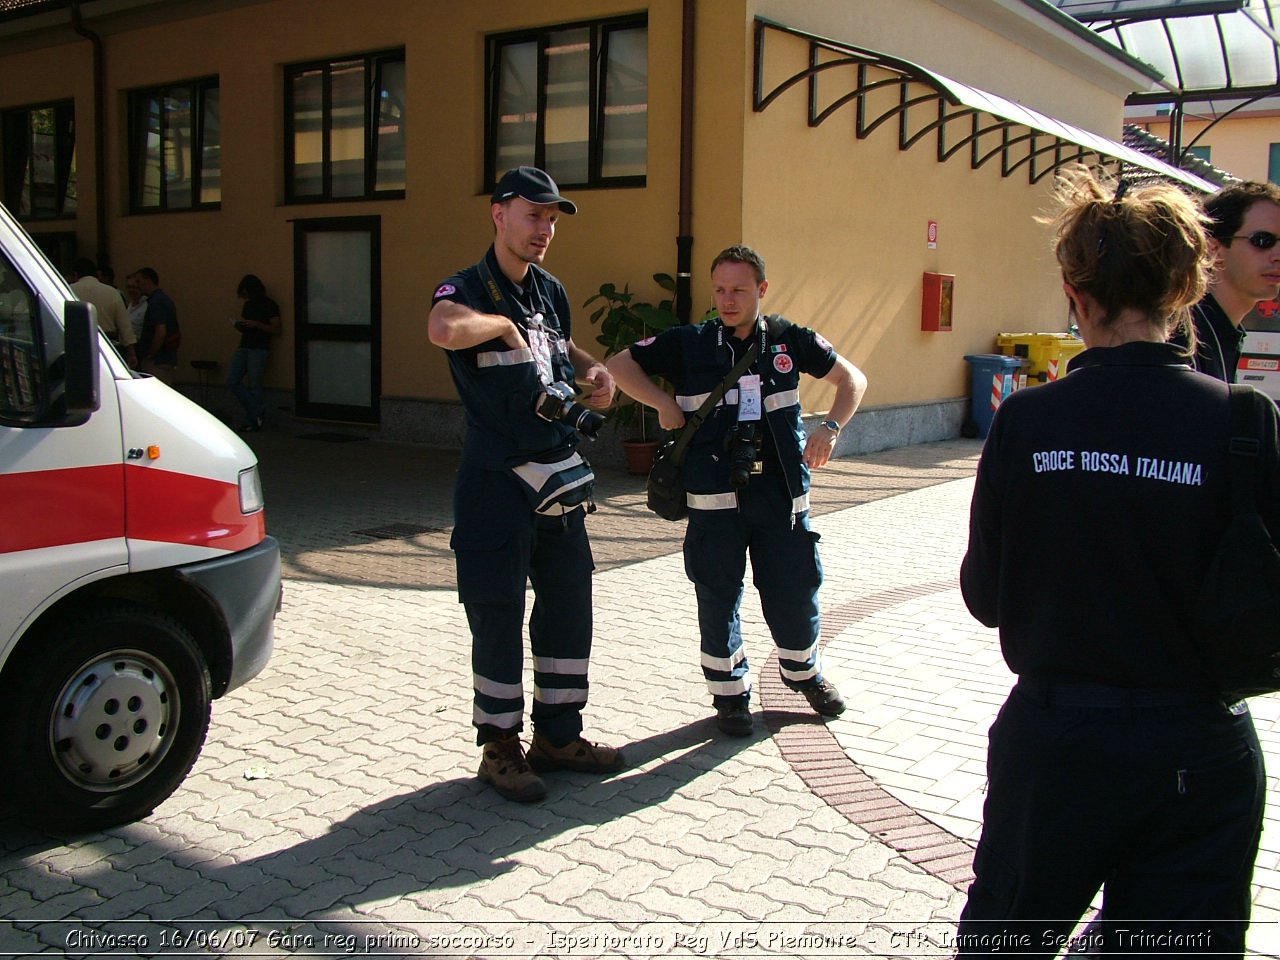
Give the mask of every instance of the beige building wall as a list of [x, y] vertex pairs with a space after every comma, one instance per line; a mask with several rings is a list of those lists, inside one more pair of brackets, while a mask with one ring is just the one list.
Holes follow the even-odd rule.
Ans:
[[[1066, 307], [1046, 228], [1033, 219], [1049, 205], [1052, 177], [1030, 185], [1026, 166], [1002, 178], [998, 156], [974, 171], [965, 150], [939, 164], [933, 135], [924, 137], [906, 152], [899, 151], [897, 122], [889, 121], [862, 141], [855, 136], [855, 106], [851, 102], [814, 129], [807, 126], [807, 88], [795, 86], [761, 113], [750, 113], [750, 75], [743, 84], [747, 99], [747, 142], [768, 147], [745, 152], [744, 238], [765, 254], [772, 280], [768, 308], [817, 328], [868, 375], [871, 385], [865, 403], [876, 406], [926, 403], [969, 394], [967, 354], [992, 353], [999, 332], [1061, 332], [1067, 329]], [[1030, 56], [998, 36], [932, 3], [907, 1], [893, 36], [885, 36], [884, 17], [848, 27], [863, 45], [923, 64], [942, 47], [984, 52], [974, 62], [1003, 61], [1016, 76]], [[922, 278], [925, 270], [956, 276], [952, 332], [925, 332], [921, 330]], [[780, 78], [803, 68], [808, 45], [776, 34], [767, 40], [768, 55], [781, 59]], [[842, 77], [834, 70], [819, 84], [823, 104], [834, 100], [853, 86], [852, 67]], [[832, 394], [825, 385], [809, 384], [803, 394], [806, 409], [826, 409]], [[930, 24], [914, 45], [901, 23]], [[948, 67], [954, 78], [975, 83], [958, 60]], [[937, 248], [928, 247], [929, 222], [938, 224]], [[856, 42], [827, 30], [812, 31], [833, 39]], [[805, 170], [803, 177], [778, 176], [785, 170]], [[1107, 104], [1119, 115], [1123, 104], [1112, 97]], [[917, 116], [927, 120], [933, 107], [920, 107]]]
[[[287, 391], [294, 385], [294, 220], [375, 215], [382, 221], [382, 398], [457, 402], [443, 353], [426, 342], [425, 318], [435, 284], [480, 257], [493, 236], [483, 175], [484, 56], [486, 34], [632, 13], [633, 0], [547, 0], [533, 7], [499, 0], [380, 0], [376, 17], [341, 0], [206, 0], [197, 16], [86, 21], [103, 36], [107, 76], [107, 204], [111, 259], [119, 274], [150, 264], [177, 303], [184, 334], [180, 381], [193, 382], [192, 358], [226, 360], [238, 341], [226, 319], [239, 310], [234, 290], [242, 273], [258, 273], [283, 309], [286, 330], [273, 353], [267, 386]], [[722, 247], [741, 240], [761, 249], [772, 279], [766, 306], [820, 330], [871, 377], [866, 409], [937, 404], [968, 396], [966, 353], [992, 352], [998, 331], [1065, 330], [1065, 309], [1044, 229], [1032, 220], [1046, 205], [1051, 177], [1029, 185], [1026, 168], [1001, 178], [999, 157], [971, 171], [966, 150], [940, 165], [932, 135], [899, 152], [895, 122], [858, 141], [852, 104], [815, 129], [807, 127], [804, 85], [795, 86], [763, 113], [752, 112], [754, 15], [892, 55], [1119, 139], [1125, 70], [1100, 70], [1083, 79], [1072, 69], [1099, 56], [1064, 35], [1041, 37], [1033, 51], [1015, 37], [1019, 24], [981, 22], [980, 13], [1017, 6], [940, 0], [702, 0], [697, 5], [692, 290], [695, 319], [710, 305], [708, 265]], [[581, 206], [578, 216], [562, 218], [546, 265], [568, 288], [578, 345], [599, 353], [583, 302], [605, 282], [626, 284], [646, 299], [662, 296], [650, 275], [675, 272], [679, 206], [681, 0], [651, 0], [649, 16], [648, 171], [644, 188], [565, 191]], [[407, 183], [405, 199], [284, 205], [282, 66], [402, 46], [407, 53]], [[223, 198], [218, 211], [128, 215], [125, 126], [129, 90], [213, 75], [220, 77]], [[68, 29], [0, 47], [0, 109], [74, 96], [77, 110], [80, 211], [74, 223], [34, 224], [33, 231], [75, 229], [83, 254], [94, 255], [91, 46]], [[953, 332], [921, 332], [921, 275], [926, 270], [956, 274]], [[808, 410], [824, 410], [831, 397], [820, 384], [803, 394]], [[833, 98], [848, 90], [834, 70], [820, 87]], [[929, 221], [939, 224], [936, 250], [925, 244]]]
[[[1211, 147], [1209, 161], [1212, 165], [1241, 179], [1265, 182], [1269, 176], [1270, 148], [1271, 144], [1280, 144], [1280, 113], [1274, 110], [1254, 112], [1243, 110], [1239, 114], [1228, 117], [1209, 127], [1211, 121], [1189, 118], [1184, 121], [1182, 141], [1184, 145], [1206, 146]], [[1170, 125], [1168, 119], [1155, 119], [1145, 118], [1138, 121], [1150, 132], [1166, 141], [1170, 139]]]

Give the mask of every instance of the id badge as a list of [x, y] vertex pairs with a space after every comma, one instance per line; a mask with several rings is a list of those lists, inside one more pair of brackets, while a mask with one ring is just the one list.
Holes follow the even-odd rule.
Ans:
[[759, 374], [750, 374], [740, 376], [738, 388], [738, 421], [757, 421], [761, 419], [761, 380]]
[[[527, 329], [527, 335], [531, 352], [534, 358], [539, 377], [543, 384], [549, 384], [554, 382], [551, 353], [550, 338], [546, 329], [539, 324], [537, 325], [530, 324]], [[540, 320], [542, 316], [538, 315], [534, 319]]]

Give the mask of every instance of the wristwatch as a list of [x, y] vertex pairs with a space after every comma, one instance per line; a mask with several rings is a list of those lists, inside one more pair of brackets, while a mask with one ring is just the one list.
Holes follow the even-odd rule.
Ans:
[[841, 424], [832, 418], [827, 420], [821, 421], [820, 425], [831, 431], [834, 435], [838, 437], [842, 429]]

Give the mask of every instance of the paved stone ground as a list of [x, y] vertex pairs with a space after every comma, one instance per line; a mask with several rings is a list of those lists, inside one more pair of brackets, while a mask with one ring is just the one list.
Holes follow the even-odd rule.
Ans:
[[[645, 514], [639, 478], [604, 473], [592, 532], [598, 567], [589, 736], [625, 745], [631, 767], [613, 778], [551, 774], [548, 800], [532, 807], [507, 803], [477, 782], [469, 717], [469, 640], [453, 590], [447, 530], [455, 455], [421, 448], [273, 432], [255, 436], [268, 496], [268, 525], [284, 547], [287, 583], [275, 655], [261, 677], [215, 704], [210, 739], [192, 774], [174, 796], [143, 822], [79, 838], [44, 837], [0, 812], [0, 954], [251, 956], [946, 956], [979, 823], [986, 728], [1009, 685], [993, 634], [969, 618], [955, 586], [978, 443], [958, 440], [843, 460], [820, 472], [816, 498], [826, 574], [824, 635], [828, 671], [852, 702], [845, 716], [824, 725], [778, 683], [760, 613], [751, 599], [743, 610], [764, 718], [755, 737], [733, 742], [715, 735], [699, 671], [692, 598], [678, 552], [682, 528]], [[1269, 826], [1256, 881], [1255, 953], [1278, 954], [1280, 832]], [[1266, 699], [1255, 708], [1274, 770], [1280, 770], [1280, 710]], [[147, 947], [128, 950], [109, 938], [147, 937]]]

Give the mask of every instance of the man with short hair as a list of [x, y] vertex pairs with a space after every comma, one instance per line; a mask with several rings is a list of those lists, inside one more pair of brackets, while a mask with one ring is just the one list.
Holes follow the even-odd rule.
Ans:
[[1197, 342], [1194, 360], [1196, 369], [1228, 383], [1235, 382], [1246, 332], [1242, 322], [1259, 301], [1275, 299], [1280, 289], [1280, 187], [1272, 183], [1242, 182], [1226, 187], [1204, 200], [1204, 210], [1211, 220], [1208, 228], [1210, 244], [1217, 260], [1211, 276], [1207, 295], [1191, 310]]
[[[562, 414], [578, 380], [592, 385], [585, 405], [603, 409], [611, 403], [615, 386], [604, 365], [573, 343], [568, 299], [561, 283], [541, 266], [561, 214], [576, 214], [576, 205], [561, 196], [551, 176], [532, 166], [505, 172], [490, 200], [495, 241], [480, 262], [453, 275], [435, 289], [428, 330], [431, 343], [444, 348], [467, 418], [467, 431], [455, 490], [453, 535], [458, 587], [472, 633], [473, 724], [482, 755], [478, 776], [504, 797], [521, 802], [542, 800], [547, 788], [535, 771], [616, 772], [625, 766], [620, 750], [583, 739], [581, 713], [588, 697], [588, 669], [592, 638], [591, 580], [594, 567], [585, 526], [593, 474], [577, 450], [579, 436]], [[532, 585], [535, 600], [528, 626], [534, 676], [531, 718], [534, 732], [527, 756], [518, 734], [524, 725], [523, 640], [526, 582]]]
[[177, 351], [181, 340], [175, 303], [159, 286], [158, 274], [152, 267], [142, 267], [136, 273], [140, 292], [146, 297], [147, 307], [138, 349], [139, 368], [145, 373], [151, 374], [170, 386], [174, 383], [177, 365]]
[[[742, 636], [739, 611], [748, 552], [762, 611], [777, 650], [783, 684], [803, 694], [814, 711], [825, 717], [839, 716], [846, 706], [836, 687], [822, 674], [818, 592], [823, 578], [815, 534], [809, 526], [810, 470], [828, 463], [839, 434], [855, 414], [867, 386], [866, 377], [816, 332], [776, 316], [763, 317], [759, 308], [768, 288], [763, 259], [749, 247], [737, 244], [721, 252], [711, 264], [712, 294], [717, 316], [698, 325], [679, 325], [615, 355], [607, 364], [621, 390], [658, 411], [661, 427], [677, 431], [742, 361], [749, 364], [703, 421], [688, 446], [684, 467], [689, 519], [684, 545], [685, 572], [695, 586], [703, 670], [721, 731], [730, 736], [748, 737], [754, 728], [750, 708], [751, 678]], [[806, 437], [799, 398], [801, 373], [821, 379], [836, 389], [828, 416]], [[653, 382], [655, 375], [674, 385], [675, 397]]]
[[118, 348], [130, 366], [136, 367], [138, 363], [135, 348], [136, 339], [124, 301], [117, 289], [101, 281], [98, 276], [98, 269], [94, 261], [86, 257], [79, 257], [73, 263], [71, 289], [80, 300], [93, 304], [96, 309], [99, 327]]

